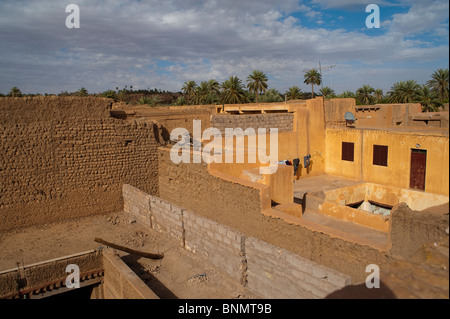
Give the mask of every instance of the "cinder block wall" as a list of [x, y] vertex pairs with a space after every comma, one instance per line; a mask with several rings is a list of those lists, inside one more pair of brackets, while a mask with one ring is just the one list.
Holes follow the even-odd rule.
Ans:
[[233, 115], [227, 115], [223, 114], [213, 115], [211, 119], [211, 125], [219, 129], [223, 133], [225, 133], [225, 128], [241, 128], [244, 130], [248, 128], [254, 128], [256, 133], [257, 133], [258, 128], [265, 128], [268, 133], [271, 128], [277, 128], [279, 132], [289, 132], [293, 131], [294, 117], [294, 113], [277, 113], [272, 114], [266, 113], [268, 114], [255, 114]]
[[130, 185], [123, 185], [124, 212], [130, 214], [145, 224], [179, 241], [181, 246], [227, 274], [241, 284], [249, 288], [259, 295], [265, 298], [322, 298], [332, 292], [350, 284], [350, 277], [332, 269], [321, 265], [263, 241], [246, 235], [226, 226], [206, 218], [154, 196], [149, 195]]
[[276, 299], [302, 298], [306, 299], [313, 298], [324, 298], [331, 292], [351, 284], [350, 277], [338, 272], [334, 270], [311, 261], [293, 253], [252, 237], [245, 240], [245, 251], [247, 262], [247, 274], [248, 288], [267, 298]]

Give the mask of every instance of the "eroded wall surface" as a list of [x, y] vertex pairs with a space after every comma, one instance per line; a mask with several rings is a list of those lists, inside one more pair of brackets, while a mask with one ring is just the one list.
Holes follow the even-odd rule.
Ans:
[[121, 193], [122, 183], [132, 183], [153, 194], [158, 194], [158, 157], [153, 125], [149, 123], [129, 123], [109, 117], [111, 102], [105, 99], [83, 98], [39, 98], [27, 99], [1, 98], [0, 106], [0, 231], [37, 224], [43, 224], [65, 219], [120, 210], [123, 204]]

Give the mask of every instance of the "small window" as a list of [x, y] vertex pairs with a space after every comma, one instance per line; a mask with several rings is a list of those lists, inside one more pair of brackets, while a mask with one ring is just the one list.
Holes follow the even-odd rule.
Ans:
[[373, 145], [373, 165], [383, 166], [387, 166], [388, 156], [388, 146], [378, 145]]
[[346, 142], [342, 142], [342, 160], [354, 162], [354, 143]]

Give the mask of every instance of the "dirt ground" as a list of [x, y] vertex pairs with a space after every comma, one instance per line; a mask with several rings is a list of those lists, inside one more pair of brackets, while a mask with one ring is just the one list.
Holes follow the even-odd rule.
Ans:
[[160, 260], [147, 259], [121, 253], [121, 257], [160, 298], [205, 299], [249, 299], [258, 297], [210, 265], [203, 262], [189, 252], [180, 247], [178, 243], [153, 230], [143, 226], [123, 213], [114, 213], [106, 215], [95, 216], [41, 226], [36, 226], [0, 234], [0, 271], [17, 267], [17, 262], [21, 262], [25, 265], [99, 248], [100, 244], [93, 240], [97, 237], [110, 242], [138, 250], [153, 253], [164, 253], [164, 258]]

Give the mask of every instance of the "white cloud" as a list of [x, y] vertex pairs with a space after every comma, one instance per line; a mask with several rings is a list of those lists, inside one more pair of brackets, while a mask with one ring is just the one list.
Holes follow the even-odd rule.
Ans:
[[[301, 85], [304, 69], [317, 66], [318, 61], [345, 66], [356, 62], [374, 70], [386, 70], [385, 64], [441, 60], [448, 55], [448, 45], [434, 46], [422, 41], [405, 39], [405, 35], [432, 30], [437, 34], [448, 34], [448, 26], [443, 25], [442, 2], [434, 2], [426, 8], [415, 2], [407, 14], [396, 15], [384, 24], [391, 32], [374, 37], [362, 33], [343, 30], [309, 29], [300, 20], [289, 15], [294, 12], [301, 12], [311, 18], [320, 18], [323, 12], [294, 0], [278, 1], [274, 4], [272, 0], [248, 1], [189, 0], [151, 1], [72, 1], [81, 7], [81, 29], [65, 29], [65, 2], [45, 0], [37, 1], [0, 1], [0, 89], [3, 93], [16, 84], [24, 91], [44, 91], [58, 93], [63, 90], [75, 90], [83, 86], [93, 92], [132, 84], [136, 88], [158, 87], [162, 89], [179, 90], [183, 82], [192, 79], [198, 82], [212, 78], [222, 81], [232, 75], [237, 75], [244, 80], [253, 69], [261, 69], [269, 75], [269, 85], [283, 90], [293, 85]], [[340, 86], [354, 86], [353, 82], [362, 82], [368, 73], [352, 69], [355, 79], [345, 72], [350, 69], [336, 67], [334, 71], [338, 91]], [[343, 7], [362, 3], [362, 1], [349, 0], [345, 1], [325, 1], [320, 5], [325, 8], [333, 5]], [[158, 59], [174, 63], [160, 70], [155, 64]], [[424, 14], [419, 23], [415, 20], [420, 13], [422, 8]]]

